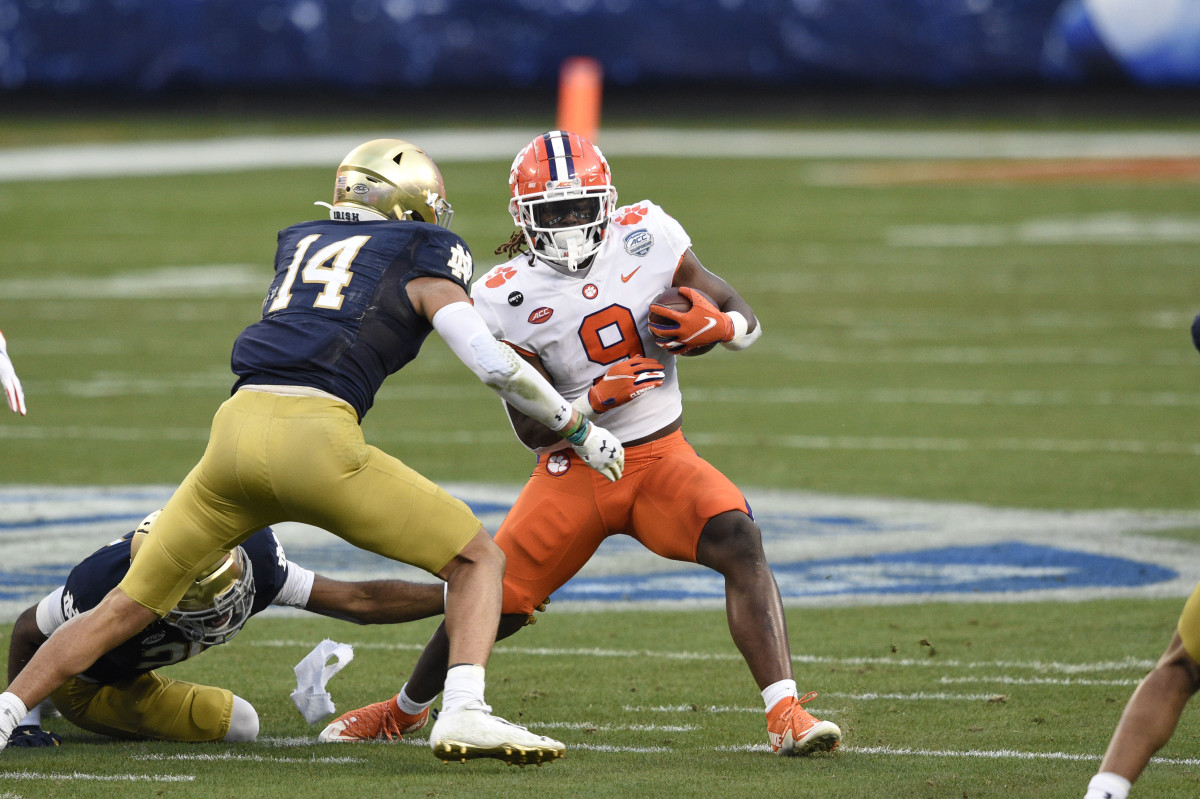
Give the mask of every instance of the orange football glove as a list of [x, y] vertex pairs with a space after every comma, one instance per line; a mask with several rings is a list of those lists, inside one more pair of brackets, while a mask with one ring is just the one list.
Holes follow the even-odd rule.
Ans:
[[665, 376], [662, 364], [653, 359], [638, 355], [618, 363], [611, 367], [603, 377], [589, 390], [588, 399], [593, 411], [599, 414], [611, 409], [625, 404], [641, 394], [662, 385]]
[[710, 302], [705, 295], [689, 287], [679, 287], [680, 292], [694, 303], [688, 311], [682, 312], [657, 304], [651, 304], [650, 312], [655, 315], [668, 318], [674, 322], [674, 326], [665, 326], [650, 322], [649, 327], [656, 337], [656, 342], [662, 347], [677, 354], [682, 354], [693, 349], [731, 340], [735, 332], [732, 319]]

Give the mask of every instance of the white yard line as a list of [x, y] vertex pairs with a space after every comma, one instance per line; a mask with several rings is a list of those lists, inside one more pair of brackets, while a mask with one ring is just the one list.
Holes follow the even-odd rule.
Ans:
[[196, 779], [191, 775], [176, 775], [92, 774], [76, 772], [44, 772], [21, 770], [19, 771], [0, 771], [0, 779], [5, 780], [66, 781], [130, 782], [190, 782]]
[[[607, 157], [695, 158], [699, 157], [821, 159], [1051, 159], [1074, 158], [1105, 159], [1200, 157], [1200, 139], [1193, 134], [1165, 132], [960, 132], [832, 130], [828, 131], [696, 130], [648, 128], [640, 129], [605, 129], [601, 138]], [[247, 137], [0, 149], [0, 181], [77, 179], [83, 177], [212, 173], [306, 167], [328, 168], [365, 139], [396, 135], [395, 131], [368, 131], [355, 134]], [[499, 128], [476, 131], [453, 129], [405, 130], [405, 137], [422, 145], [438, 163], [507, 160], [540, 131], [532, 129]]]

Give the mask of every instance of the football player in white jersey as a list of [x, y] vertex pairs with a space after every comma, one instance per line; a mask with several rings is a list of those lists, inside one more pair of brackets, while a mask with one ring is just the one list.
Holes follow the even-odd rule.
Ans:
[[[518, 630], [535, 608], [580, 570], [607, 536], [625, 532], [662, 557], [706, 565], [724, 576], [729, 628], [764, 698], [771, 751], [789, 756], [836, 748], [842, 735], [835, 724], [815, 718], [800, 706], [816, 695], [797, 692], [781, 598], [746, 500], [733, 483], [692, 449], [681, 432], [682, 403], [674, 357], [704, 353], [717, 344], [739, 351], [753, 343], [763, 331], [749, 304], [724, 280], [702, 266], [682, 225], [648, 199], [619, 207], [608, 163], [592, 143], [571, 132], [553, 131], [537, 137], [517, 155], [510, 171], [510, 211], [519, 230], [499, 251], [513, 256], [473, 284], [472, 299], [494, 336], [512, 346], [585, 415], [598, 420], [625, 445], [625, 477], [614, 484], [597, 477], [544, 426], [509, 405], [508, 412], [518, 438], [538, 454], [537, 467], [494, 538], [506, 555], [501, 637]], [[415, 730], [441, 687], [446, 663], [445, 637], [438, 630], [399, 696], [338, 718], [320, 736], [323, 741], [377, 738], [384, 709], [400, 729]], [[658, 324], [650, 321], [652, 300], [673, 285], [694, 302], [687, 313], [653, 305]]]

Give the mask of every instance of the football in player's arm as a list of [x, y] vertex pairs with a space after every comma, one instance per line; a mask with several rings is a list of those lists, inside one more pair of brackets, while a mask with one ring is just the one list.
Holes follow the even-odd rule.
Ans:
[[[195, 656], [212, 646], [228, 642], [252, 616], [272, 605], [297, 607], [322, 615], [359, 624], [401, 623], [437, 615], [443, 611], [443, 584], [386, 580], [347, 582], [325, 577], [288, 560], [270, 527], [257, 532], [197, 580], [174, 611], [111, 651], [52, 695], [52, 702], [67, 720], [86, 730], [115, 737], [184, 741], [250, 742], [258, 736], [258, 713], [248, 702], [225, 688], [186, 683], [160, 674], [158, 670]], [[95, 606], [123, 577], [157, 514], [151, 514], [138, 529], [100, 548], [73, 568], [64, 585], [21, 613], [14, 626], [9, 648], [8, 676], [10, 683], [48, 637], [69, 619]], [[36, 706], [15, 730], [9, 743], [20, 748], [60, 745], [62, 737], [41, 728], [41, 711]]]

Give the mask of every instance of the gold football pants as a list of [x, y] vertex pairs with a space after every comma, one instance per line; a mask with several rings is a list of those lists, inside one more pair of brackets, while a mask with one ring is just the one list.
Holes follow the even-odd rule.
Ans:
[[1177, 625], [1182, 641], [1187, 652], [1194, 659], [1200, 662], [1200, 584], [1198, 584], [1186, 602]]
[[240, 390], [225, 402], [215, 415], [207, 448], [201, 459], [168, 502], [120, 586], [130, 598], [162, 616], [174, 607], [209, 557], [217, 551], [229, 551], [260, 528], [287, 520], [323, 528], [360, 548], [437, 573], [457, 555], [482, 527], [467, 505], [382, 450], [366, 444], [352, 407], [335, 399]]
[[154, 672], [147, 673], [112, 685], [102, 685], [74, 677], [52, 694], [52, 700], [65, 719], [85, 730], [118, 738], [139, 738], [187, 742], [220, 741], [228, 734], [233, 713], [233, 694], [228, 690], [165, 678]]

